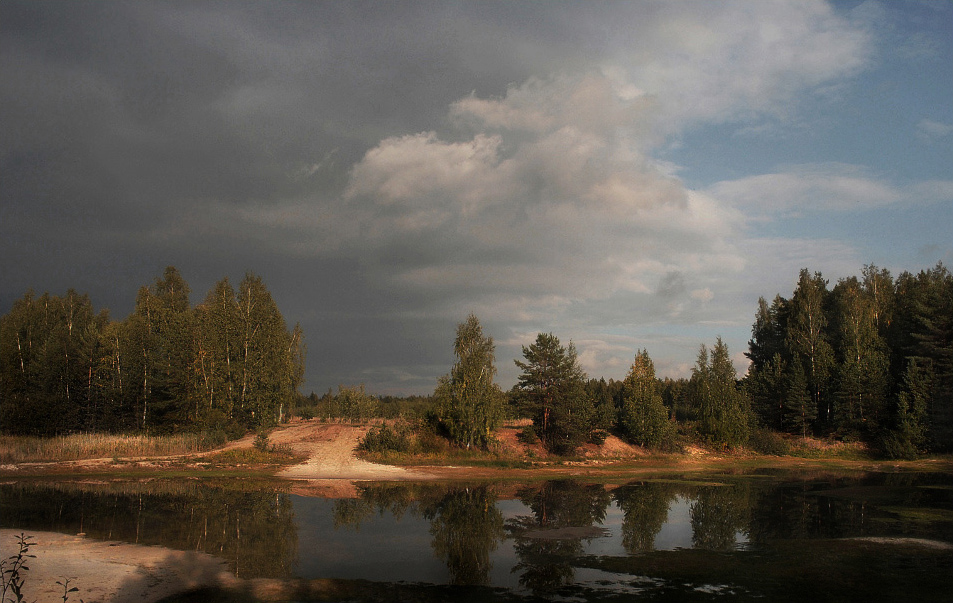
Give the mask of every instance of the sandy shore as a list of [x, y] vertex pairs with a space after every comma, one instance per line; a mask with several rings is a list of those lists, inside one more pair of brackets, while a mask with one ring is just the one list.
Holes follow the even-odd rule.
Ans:
[[[205, 553], [172, 550], [162, 547], [144, 546], [126, 543], [97, 541], [78, 535], [25, 531], [34, 544], [28, 553], [36, 556], [28, 561], [29, 570], [23, 573], [25, 601], [61, 601], [65, 590], [55, 582], [70, 578], [70, 587], [78, 587], [78, 592], [69, 593], [69, 601], [92, 603], [152, 603], [170, 595], [203, 586], [232, 585], [236, 580], [223, 561]], [[19, 551], [17, 537], [22, 530], [2, 529], [0, 533], [0, 555], [5, 560]]]

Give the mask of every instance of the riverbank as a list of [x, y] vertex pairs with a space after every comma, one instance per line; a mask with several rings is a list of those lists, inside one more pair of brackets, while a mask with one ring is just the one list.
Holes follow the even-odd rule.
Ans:
[[934, 457], [908, 461], [889, 461], [871, 458], [855, 447], [812, 441], [802, 444], [802, 455], [778, 456], [741, 452], [712, 451], [699, 447], [688, 447], [680, 453], [656, 453], [630, 445], [610, 435], [602, 445], [587, 445], [576, 458], [567, 459], [545, 455], [539, 445], [527, 445], [517, 440], [519, 424], [507, 425], [498, 432], [498, 449], [496, 453], [447, 456], [359, 458], [356, 451], [359, 442], [371, 426], [298, 420], [281, 426], [269, 434], [267, 450], [255, 446], [255, 436], [251, 435], [205, 453], [139, 457], [139, 456], [11, 463], [0, 465], [0, 479], [94, 475], [129, 476], [209, 477], [224, 476], [277, 477], [298, 482], [323, 481], [417, 481], [439, 479], [526, 479], [568, 477], [607, 478], [678, 471], [742, 471], [775, 467], [787, 469], [834, 469], [860, 471], [953, 471], [953, 456]]

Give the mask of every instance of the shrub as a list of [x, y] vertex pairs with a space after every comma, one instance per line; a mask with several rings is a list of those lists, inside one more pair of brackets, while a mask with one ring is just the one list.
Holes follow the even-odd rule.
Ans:
[[405, 453], [411, 452], [412, 448], [411, 439], [409, 435], [410, 428], [405, 423], [399, 422], [393, 428], [385, 423], [370, 429], [359, 445], [358, 449], [365, 452], [378, 453], [392, 452]]
[[790, 446], [786, 440], [779, 434], [772, 430], [761, 427], [757, 427], [751, 433], [748, 444], [751, 449], [758, 453], [762, 454], [780, 456], [788, 455], [790, 452]]
[[445, 438], [437, 434], [433, 429], [427, 428], [423, 428], [417, 434], [417, 446], [421, 453], [438, 455], [447, 453], [449, 450], [449, 441]]
[[598, 446], [602, 446], [605, 442], [609, 434], [606, 430], [593, 430], [590, 435], [589, 441], [594, 444]]
[[268, 433], [264, 430], [260, 430], [256, 436], [253, 444], [254, 448], [258, 450], [263, 452], [267, 452], [269, 448], [269, 438]]
[[533, 425], [527, 425], [517, 435], [517, 439], [522, 443], [528, 445], [534, 445], [539, 443], [539, 438]]
[[209, 450], [220, 447], [221, 446], [228, 442], [228, 436], [224, 429], [219, 427], [212, 430], [202, 432], [201, 437], [201, 444], [202, 448]]

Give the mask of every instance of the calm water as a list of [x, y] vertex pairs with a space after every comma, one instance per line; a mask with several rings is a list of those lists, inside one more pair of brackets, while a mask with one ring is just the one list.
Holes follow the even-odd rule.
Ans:
[[763, 473], [742, 475], [689, 475], [608, 485], [569, 480], [528, 483], [419, 484], [369, 483], [360, 487], [358, 499], [306, 498], [286, 493], [289, 483], [236, 480], [163, 480], [98, 483], [32, 481], [0, 485], [0, 526], [10, 528], [86, 534], [90, 537], [204, 551], [225, 558], [239, 577], [367, 580], [366, 599], [441, 600], [586, 600], [949, 601], [953, 593], [953, 476], [940, 474], [880, 474], [852, 475]]

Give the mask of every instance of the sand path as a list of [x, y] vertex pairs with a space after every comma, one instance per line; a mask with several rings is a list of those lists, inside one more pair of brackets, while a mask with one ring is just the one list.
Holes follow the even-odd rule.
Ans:
[[278, 477], [302, 480], [342, 479], [355, 481], [376, 480], [418, 480], [433, 477], [428, 474], [399, 467], [372, 463], [358, 459], [354, 454], [359, 443], [370, 427], [310, 421], [299, 421], [275, 430], [270, 435], [270, 441], [276, 444], [287, 444], [296, 452], [307, 454], [309, 459], [301, 464], [289, 467], [277, 473]]

